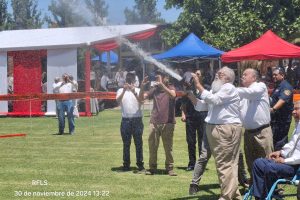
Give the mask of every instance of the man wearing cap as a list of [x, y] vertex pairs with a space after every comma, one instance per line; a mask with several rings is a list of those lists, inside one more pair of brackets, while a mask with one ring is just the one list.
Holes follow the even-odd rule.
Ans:
[[293, 88], [285, 79], [285, 71], [281, 68], [275, 68], [272, 75], [275, 86], [273, 91], [270, 97], [270, 102], [271, 122], [271, 126], [273, 135], [273, 139], [274, 149], [276, 151], [280, 150], [288, 141], [288, 134], [292, 118], [293, 102], [292, 103], [293, 97]]

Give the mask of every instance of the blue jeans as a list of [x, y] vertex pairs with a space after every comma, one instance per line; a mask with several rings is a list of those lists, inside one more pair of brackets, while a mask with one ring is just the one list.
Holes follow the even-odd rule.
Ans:
[[252, 170], [253, 180], [253, 195], [258, 198], [261, 199], [265, 199], [274, 182], [278, 179], [281, 178], [289, 178], [294, 176], [299, 166], [300, 165], [290, 165], [278, 163], [276, 163], [272, 160], [263, 158], [259, 158], [254, 161], [254, 162]]
[[74, 106], [72, 102], [72, 100], [60, 100], [57, 105], [58, 113], [59, 130], [59, 134], [63, 134], [64, 133], [65, 123], [65, 112], [67, 113], [69, 128], [69, 132], [70, 134], [74, 133], [75, 125], [74, 117], [73, 114]]
[[130, 165], [130, 149], [131, 141], [132, 135], [134, 140], [136, 151], [136, 164], [138, 168], [143, 169], [144, 168], [143, 155], [143, 142], [142, 138], [143, 130], [144, 126], [141, 117], [137, 117], [135, 118], [122, 118], [121, 126], [120, 128], [123, 144], [123, 166], [125, 167], [129, 167]]

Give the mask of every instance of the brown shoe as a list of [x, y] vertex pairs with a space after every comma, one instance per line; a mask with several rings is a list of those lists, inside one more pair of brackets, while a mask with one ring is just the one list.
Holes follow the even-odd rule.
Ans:
[[177, 174], [173, 171], [175, 170], [168, 170], [167, 172], [169, 176], [177, 176]]

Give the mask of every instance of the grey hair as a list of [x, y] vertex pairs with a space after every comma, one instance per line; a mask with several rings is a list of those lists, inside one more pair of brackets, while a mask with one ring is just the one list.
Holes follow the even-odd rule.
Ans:
[[226, 75], [228, 82], [233, 83], [234, 83], [235, 79], [235, 75], [234, 71], [230, 68], [226, 66], [225, 66], [221, 68], [222, 72]]
[[245, 69], [247, 70], [251, 70], [254, 77], [255, 77], [256, 81], [259, 81], [260, 77], [259, 73], [256, 69], [250, 68]]

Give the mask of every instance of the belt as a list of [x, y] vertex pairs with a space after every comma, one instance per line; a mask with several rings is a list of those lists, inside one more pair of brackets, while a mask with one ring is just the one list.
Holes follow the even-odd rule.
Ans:
[[249, 133], [255, 133], [261, 131], [261, 130], [270, 126], [270, 124], [266, 124], [264, 125], [263, 125], [255, 129], [247, 129], [245, 130]]

